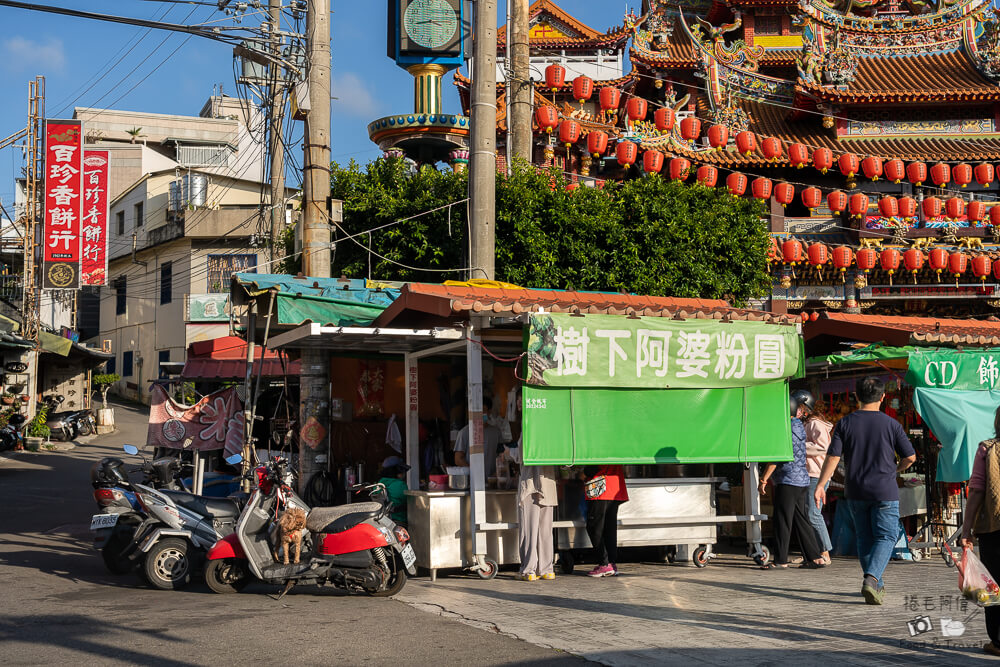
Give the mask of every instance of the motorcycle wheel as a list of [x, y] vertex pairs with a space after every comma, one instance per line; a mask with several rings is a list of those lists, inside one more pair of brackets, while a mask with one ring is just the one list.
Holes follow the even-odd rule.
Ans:
[[366, 588], [365, 591], [369, 596], [376, 597], [389, 597], [398, 594], [404, 586], [407, 580], [407, 573], [400, 556], [395, 553], [394, 560], [395, 571], [390, 575], [385, 588], [379, 589], [372, 589]]
[[80, 435], [84, 436], [88, 436], [92, 434], [93, 430], [90, 423], [88, 419], [84, 419], [79, 422], [78, 430]]
[[190, 581], [192, 568], [191, 559], [189, 553], [189, 545], [185, 540], [177, 538], [165, 538], [157, 543], [147, 554], [143, 564], [143, 573], [151, 585], [162, 590], [175, 590], [183, 588]]
[[102, 558], [106, 567], [111, 574], [121, 575], [126, 574], [134, 569], [135, 563], [121, 554], [130, 545], [135, 531], [117, 531], [112, 534], [107, 543], [101, 550]]
[[245, 563], [237, 559], [229, 558], [223, 559], [210, 560], [205, 569], [205, 580], [207, 585], [213, 592], [221, 594], [231, 594], [241, 591], [249, 582], [249, 577]]

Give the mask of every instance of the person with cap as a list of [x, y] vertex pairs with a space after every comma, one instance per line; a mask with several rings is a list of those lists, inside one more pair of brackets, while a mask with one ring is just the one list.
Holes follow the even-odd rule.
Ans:
[[401, 457], [395, 456], [389, 456], [382, 463], [379, 482], [385, 486], [387, 495], [392, 506], [389, 516], [396, 524], [407, 525], [407, 507], [406, 492], [408, 488], [404, 480], [406, 472], [410, 470], [410, 466], [406, 465]]

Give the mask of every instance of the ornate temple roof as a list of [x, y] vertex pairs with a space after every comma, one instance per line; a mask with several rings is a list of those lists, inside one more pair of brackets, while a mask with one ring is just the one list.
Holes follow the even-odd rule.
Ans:
[[[576, 19], [550, 0], [536, 0], [529, 8], [529, 20], [530, 26], [529, 41], [532, 48], [543, 50], [550, 49], [583, 48], [604, 48], [623, 45], [630, 37], [630, 29], [625, 25], [610, 28], [602, 33], [588, 26]], [[498, 51], [502, 53], [506, 50], [507, 26], [503, 25], [497, 31]]]

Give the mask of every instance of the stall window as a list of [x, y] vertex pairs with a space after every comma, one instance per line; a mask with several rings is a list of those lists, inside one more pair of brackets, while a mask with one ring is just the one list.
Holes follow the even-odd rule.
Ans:
[[133, 351], [125, 351], [122, 355], [122, 371], [121, 373], [122, 377], [131, 377], [133, 374]]
[[165, 262], [160, 269], [160, 305], [170, 304], [172, 300], [172, 262]]
[[159, 377], [163, 378], [167, 376], [166, 372], [163, 368], [163, 363], [170, 363], [170, 350], [162, 350], [158, 352], [158, 359]]
[[256, 254], [220, 254], [207, 256], [208, 293], [215, 293], [228, 292], [232, 275], [237, 273], [256, 272], [257, 258]]
[[116, 315], [126, 315], [126, 310], [127, 286], [126, 276], [119, 276], [114, 282], [115, 297], [116, 311]]

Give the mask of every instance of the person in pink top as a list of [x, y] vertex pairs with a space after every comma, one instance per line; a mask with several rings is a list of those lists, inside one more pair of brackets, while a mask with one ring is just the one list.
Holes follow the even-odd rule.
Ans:
[[[822, 411], [822, 404], [804, 405], [810, 414], [803, 420], [806, 433], [806, 462], [807, 470], [810, 480], [810, 499], [814, 496], [822, 469], [832, 437], [833, 424], [826, 419]], [[825, 563], [831, 564], [830, 552], [832, 545], [827, 526], [820, 507], [811, 502], [809, 506], [809, 520], [816, 534], [818, 542], [822, 551], [821, 555]], [[829, 482], [823, 488], [828, 489]]]

